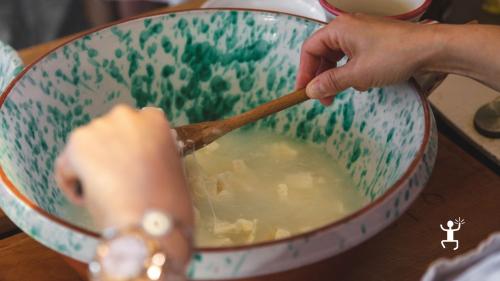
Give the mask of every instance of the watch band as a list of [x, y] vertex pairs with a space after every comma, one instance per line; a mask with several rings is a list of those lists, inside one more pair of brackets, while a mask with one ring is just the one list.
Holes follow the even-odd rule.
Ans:
[[186, 228], [171, 216], [163, 212], [155, 210], [151, 210], [145, 213], [140, 223], [131, 226], [125, 229], [108, 228], [103, 231], [102, 239], [97, 247], [95, 258], [89, 265], [89, 274], [92, 281], [147, 281], [166, 280], [167, 275], [169, 280], [184, 280], [183, 264], [172, 259], [162, 247], [160, 239], [164, 239], [170, 235], [175, 231], [180, 231], [188, 247], [191, 248], [191, 230]]

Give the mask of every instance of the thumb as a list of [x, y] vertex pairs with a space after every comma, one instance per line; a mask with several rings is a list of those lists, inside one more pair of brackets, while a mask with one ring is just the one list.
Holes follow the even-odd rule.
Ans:
[[351, 86], [353, 78], [353, 74], [351, 70], [351, 64], [347, 64], [343, 66], [330, 69], [321, 73], [307, 85], [306, 90], [307, 95], [311, 98], [316, 99], [322, 99], [328, 97], [333, 96]]

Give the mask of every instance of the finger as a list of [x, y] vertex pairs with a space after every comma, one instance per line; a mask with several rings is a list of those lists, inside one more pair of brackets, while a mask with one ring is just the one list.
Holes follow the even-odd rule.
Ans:
[[325, 98], [319, 99], [321, 103], [322, 104], [326, 106], [330, 106], [333, 103], [334, 97], [329, 97]]
[[140, 113], [140, 115], [148, 120], [159, 123], [164, 123], [168, 126], [165, 113], [164, 112], [161, 108], [155, 107], [144, 107], [139, 113]]
[[319, 99], [333, 96], [351, 86], [353, 80], [352, 65], [351, 63], [346, 64], [346, 65], [328, 70], [324, 72], [319, 75], [312, 81], [307, 85], [306, 92], [309, 97]]
[[104, 128], [114, 123], [117, 124], [126, 123], [126, 121], [130, 122], [135, 119], [139, 115], [140, 111], [126, 104], [117, 104], [107, 113], [103, 116], [92, 121], [92, 123], [100, 125], [101, 126], [94, 126], [97, 127]]
[[55, 163], [55, 178], [56, 182], [59, 187], [70, 201], [74, 203], [79, 205], [83, 204], [83, 192], [82, 187], [77, 175], [70, 162], [65, 150], [57, 159]]
[[324, 59], [334, 63], [344, 56], [337, 41], [334, 29], [332, 23], [326, 27], [319, 30], [314, 34], [303, 44], [301, 52], [299, 69], [297, 75], [296, 88], [304, 88], [315, 76], [323, 58]]
[[[316, 76], [322, 73], [335, 67], [336, 67], [336, 63], [331, 62], [328, 60], [323, 59], [319, 68], [316, 74]], [[321, 99], [320, 100], [320, 101], [323, 105], [328, 106], [332, 104], [333, 102], [333, 97], [329, 97]]]

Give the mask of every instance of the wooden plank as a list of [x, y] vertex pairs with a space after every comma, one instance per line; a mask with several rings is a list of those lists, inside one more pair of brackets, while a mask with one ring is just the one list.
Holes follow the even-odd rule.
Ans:
[[17, 234], [6, 239], [0, 240], [0, 280], [5, 281], [25, 281], [29, 280], [46, 281], [80, 281], [78, 274], [63, 261], [60, 256], [37, 243], [24, 234]]
[[21, 230], [18, 230], [14, 223], [9, 220], [7, 216], [3, 213], [1, 209], [0, 210], [0, 239], [17, 233]]
[[[423, 193], [404, 215], [395, 223], [365, 243], [343, 254], [325, 261], [287, 272], [259, 278], [247, 279], [247, 281], [301, 281], [305, 280], [320, 281], [332, 280], [351, 281], [383, 281], [387, 280], [410, 281], [418, 280], [431, 262], [438, 258], [462, 254], [473, 248], [489, 235], [500, 228], [500, 222], [492, 215], [500, 212], [498, 201], [500, 197], [500, 178], [444, 136], [440, 134], [440, 146], [434, 174]], [[77, 280], [75, 274], [57, 255], [28, 238], [23, 233], [0, 241], [0, 276], [1, 281], [48, 280]], [[455, 252], [441, 248], [440, 243], [446, 234], [440, 230], [439, 224], [444, 224], [447, 220], [459, 216], [465, 218], [466, 223], [457, 235], [461, 244], [460, 249]]]

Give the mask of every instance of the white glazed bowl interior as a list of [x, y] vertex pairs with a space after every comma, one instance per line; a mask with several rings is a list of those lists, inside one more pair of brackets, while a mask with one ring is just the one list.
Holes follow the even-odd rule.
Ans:
[[382, 16], [395, 19], [414, 22], [419, 21], [431, 4], [432, 0], [383, 0], [379, 1], [357, 0], [348, 1], [346, 0], [318, 0], [326, 11], [327, 19], [330, 21], [334, 19], [338, 16], [345, 13], [361, 13], [376, 16]]
[[285, 1], [281, 0], [255, 0], [251, 1], [245, 0], [209, 0], [203, 4], [202, 8], [242, 8], [264, 10], [274, 11], [287, 13], [305, 17], [321, 21], [326, 21], [326, 16], [325, 12], [318, 1], [306, 0], [289, 0]]

